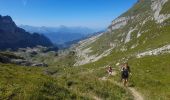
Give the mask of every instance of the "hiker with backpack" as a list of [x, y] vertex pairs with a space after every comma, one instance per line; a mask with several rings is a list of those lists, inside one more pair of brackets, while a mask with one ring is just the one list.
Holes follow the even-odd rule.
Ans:
[[121, 71], [121, 79], [123, 83], [124, 86], [128, 86], [128, 82], [129, 74], [131, 75], [130, 68], [128, 64], [129, 63], [126, 63], [122, 66]]

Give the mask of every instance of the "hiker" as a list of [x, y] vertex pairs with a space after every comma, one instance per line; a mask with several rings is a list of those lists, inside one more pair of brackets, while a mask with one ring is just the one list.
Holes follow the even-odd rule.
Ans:
[[111, 66], [108, 66], [108, 67], [107, 71], [109, 75], [112, 75], [113, 70]]
[[128, 63], [126, 63], [122, 66], [121, 71], [121, 79], [124, 85], [124, 86], [128, 86], [128, 82], [129, 74], [131, 74], [130, 71], [130, 66], [129, 68]]

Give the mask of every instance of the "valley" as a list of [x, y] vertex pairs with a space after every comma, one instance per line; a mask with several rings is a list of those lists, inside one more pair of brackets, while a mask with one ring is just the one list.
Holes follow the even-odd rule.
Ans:
[[[133, 7], [112, 21], [107, 30], [99, 34], [93, 35], [80, 41], [69, 48], [65, 49], [51, 49], [51, 42], [47, 41], [50, 46], [39, 46], [41, 45], [30, 47], [24, 48], [20, 47], [16, 50], [0, 50], [0, 99], [5, 100], [170, 100], [170, 33], [170, 10], [169, 8], [170, 4], [169, 0], [138, 0]], [[131, 72], [128, 86], [123, 86], [121, 79], [121, 66], [126, 63], [130, 65]], [[109, 66], [113, 67], [113, 72], [110, 76], [107, 71]]]

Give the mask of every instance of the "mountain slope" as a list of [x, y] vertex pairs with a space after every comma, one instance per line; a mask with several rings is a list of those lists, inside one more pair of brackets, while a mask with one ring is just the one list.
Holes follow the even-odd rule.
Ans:
[[[130, 84], [132, 84], [136, 89], [140, 91], [146, 100], [158, 100], [162, 99], [165, 100], [169, 100], [169, 94], [170, 88], [168, 87], [170, 83], [169, 76], [170, 76], [169, 71], [170, 40], [170, 9], [168, 9], [170, 4], [170, 0], [139, 0], [133, 7], [123, 14], [116, 19], [112, 21], [111, 25], [108, 27], [108, 31], [96, 37], [79, 42], [79, 43], [75, 49], [82, 52], [77, 52], [77, 61], [75, 66], [78, 66], [96, 68], [108, 65], [112, 66], [118, 71], [122, 63], [128, 62], [132, 69], [132, 75], [130, 80]], [[119, 75], [116, 76], [118, 79]]]
[[149, 49], [153, 49], [158, 48], [162, 46], [164, 46], [170, 43], [169, 36], [168, 31], [169, 33], [169, 20], [170, 14], [161, 14], [161, 10], [166, 9], [164, 5], [164, 4], [168, 5], [170, 1], [164, 0], [158, 0], [154, 1], [148, 0], [141, 0], [136, 3], [131, 9], [116, 19], [112, 21], [112, 24], [108, 27], [108, 31], [97, 39], [91, 43], [84, 46], [83, 49], [90, 49], [90, 52], [86, 54], [90, 56], [95, 54], [95, 57], [99, 56], [107, 51], [111, 49], [115, 51], [130, 51], [135, 53], [142, 52], [143, 52]]
[[0, 49], [5, 49], [9, 48], [13, 49], [29, 47], [33, 47], [38, 45], [47, 46], [52, 46], [52, 43], [51, 42], [48, 38], [43, 35], [37, 34], [38, 33], [30, 34], [30, 33], [25, 31], [24, 29], [20, 28], [18, 28], [10, 16], [0, 16]]

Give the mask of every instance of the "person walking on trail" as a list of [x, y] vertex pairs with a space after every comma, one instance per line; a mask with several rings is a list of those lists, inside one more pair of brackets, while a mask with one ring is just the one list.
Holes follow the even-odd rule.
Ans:
[[110, 66], [109, 65], [107, 71], [109, 75], [112, 75], [113, 71], [112, 67]]
[[128, 86], [129, 73], [131, 75], [130, 67], [129, 67], [128, 63], [126, 63], [122, 66], [121, 71], [121, 78], [124, 86]]

